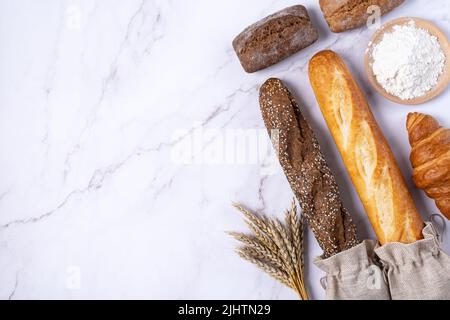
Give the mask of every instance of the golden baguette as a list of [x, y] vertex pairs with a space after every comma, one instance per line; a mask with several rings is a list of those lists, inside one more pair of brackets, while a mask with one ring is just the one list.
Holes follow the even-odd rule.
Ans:
[[309, 69], [310, 81], [322, 112], [343, 159], [350, 176], [368, 215], [380, 243], [384, 244], [393, 242], [412, 243], [423, 238], [422, 233], [424, 223], [415, 205], [391, 150], [376, 121], [361, 90], [341, 58], [332, 51], [322, 51], [315, 55], [310, 62]]

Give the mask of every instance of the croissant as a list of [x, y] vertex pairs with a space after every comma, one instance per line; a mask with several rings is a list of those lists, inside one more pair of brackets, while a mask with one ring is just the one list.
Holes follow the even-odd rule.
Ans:
[[412, 113], [408, 115], [407, 126], [412, 151], [410, 159], [414, 169], [413, 176], [413, 180], [417, 187], [424, 190], [430, 198], [434, 199], [440, 211], [450, 220], [450, 129], [442, 128], [438, 122], [431, 116], [418, 113]]

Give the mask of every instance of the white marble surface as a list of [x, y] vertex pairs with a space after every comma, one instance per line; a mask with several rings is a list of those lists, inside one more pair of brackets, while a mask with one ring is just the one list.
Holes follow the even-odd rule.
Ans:
[[[235, 243], [223, 233], [227, 230], [245, 230], [241, 218], [230, 206], [234, 201], [269, 214], [278, 214], [289, 205], [292, 194], [279, 166], [268, 167], [271, 158], [264, 153], [255, 161], [244, 164], [215, 161], [207, 156], [226, 134], [241, 129], [264, 133], [257, 100], [258, 88], [270, 75], [284, 79], [295, 92], [318, 135], [331, 166], [337, 176], [346, 204], [360, 227], [361, 236], [373, 237], [365, 215], [349, 181], [315, 101], [306, 75], [308, 59], [317, 51], [327, 48], [337, 51], [347, 60], [364, 90], [406, 176], [418, 205], [425, 216], [436, 211], [435, 205], [421, 192], [412, 188], [405, 118], [409, 111], [422, 111], [434, 115], [445, 125], [450, 126], [449, 90], [433, 102], [417, 107], [403, 107], [386, 101], [371, 89], [363, 72], [363, 54], [373, 30], [364, 28], [338, 35], [329, 32], [315, 0], [214, 0], [154, 0], [16, 1], [0, 0], [0, 254], [0, 299], [60, 298], [281, 299], [296, 299], [294, 294], [237, 257], [233, 251]], [[320, 41], [276, 66], [252, 75], [244, 73], [231, 47], [231, 41], [245, 26], [279, 9], [299, 2], [306, 5], [320, 31]], [[405, 5], [383, 18], [383, 22], [401, 16], [416, 16], [432, 20], [450, 35], [450, 1], [408, 0]], [[322, 275], [310, 262], [320, 251], [310, 234], [308, 245], [308, 283], [314, 299], [324, 298], [318, 282]], [[193, 140], [194, 161], [179, 161], [176, 154]], [[449, 235], [445, 239], [446, 250], [450, 248]], [[262, 147], [268, 139], [261, 134]]]

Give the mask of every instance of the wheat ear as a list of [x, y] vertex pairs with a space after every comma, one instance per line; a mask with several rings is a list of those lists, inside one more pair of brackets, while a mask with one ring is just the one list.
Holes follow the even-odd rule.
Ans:
[[236, 251], [242, 258], [254, 264], [262, 270], [280, 282], [296, 291], [301, 300], [308, 300], [308, 293], [305, 286], [304, 267], [304, 247], [303, 243], [304, 237], [303, 220], [298, 216], [295, 198], [290, 209], [286, 211], [284, 225], [280, 220], [273, 218], [261, 217], [238, 205], [233, 206], [243, 214], [252, 234], [248, 235], [242, 233], [230, 232], [228, 234], [244, 245]]

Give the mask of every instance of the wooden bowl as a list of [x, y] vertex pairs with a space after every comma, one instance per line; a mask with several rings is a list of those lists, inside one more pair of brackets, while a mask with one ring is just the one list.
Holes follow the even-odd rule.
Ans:
[[[408, 105], [415, 105], [422, 104], [433, 99], [443, 93], [450, 81], [450, 44], [445, 34], [434, 24], [425, 20], [417, 18], [406, 17], [404, 18], [396, 19], [386, 24], [375, 33], [372, 38], [365, 55], [365, 66], [369, 81], [376, 91], [386, 98], [399, 104]], [[438, 80], [437, 85], [423, 96], [414, 99], [404, 100], [387, 92], [378, 82], [372, 68], [373, 62], [372, 52], [376, 44], [377, 44], [382, 40], [385, 33], [393, 31], [394, 26], [408, 24], [411, 20], [415, 21], [416, 27], [427, 30], [430, 34], [436, 36], [439, 41], [446, 58], [446, 60], [443, 73]]]

